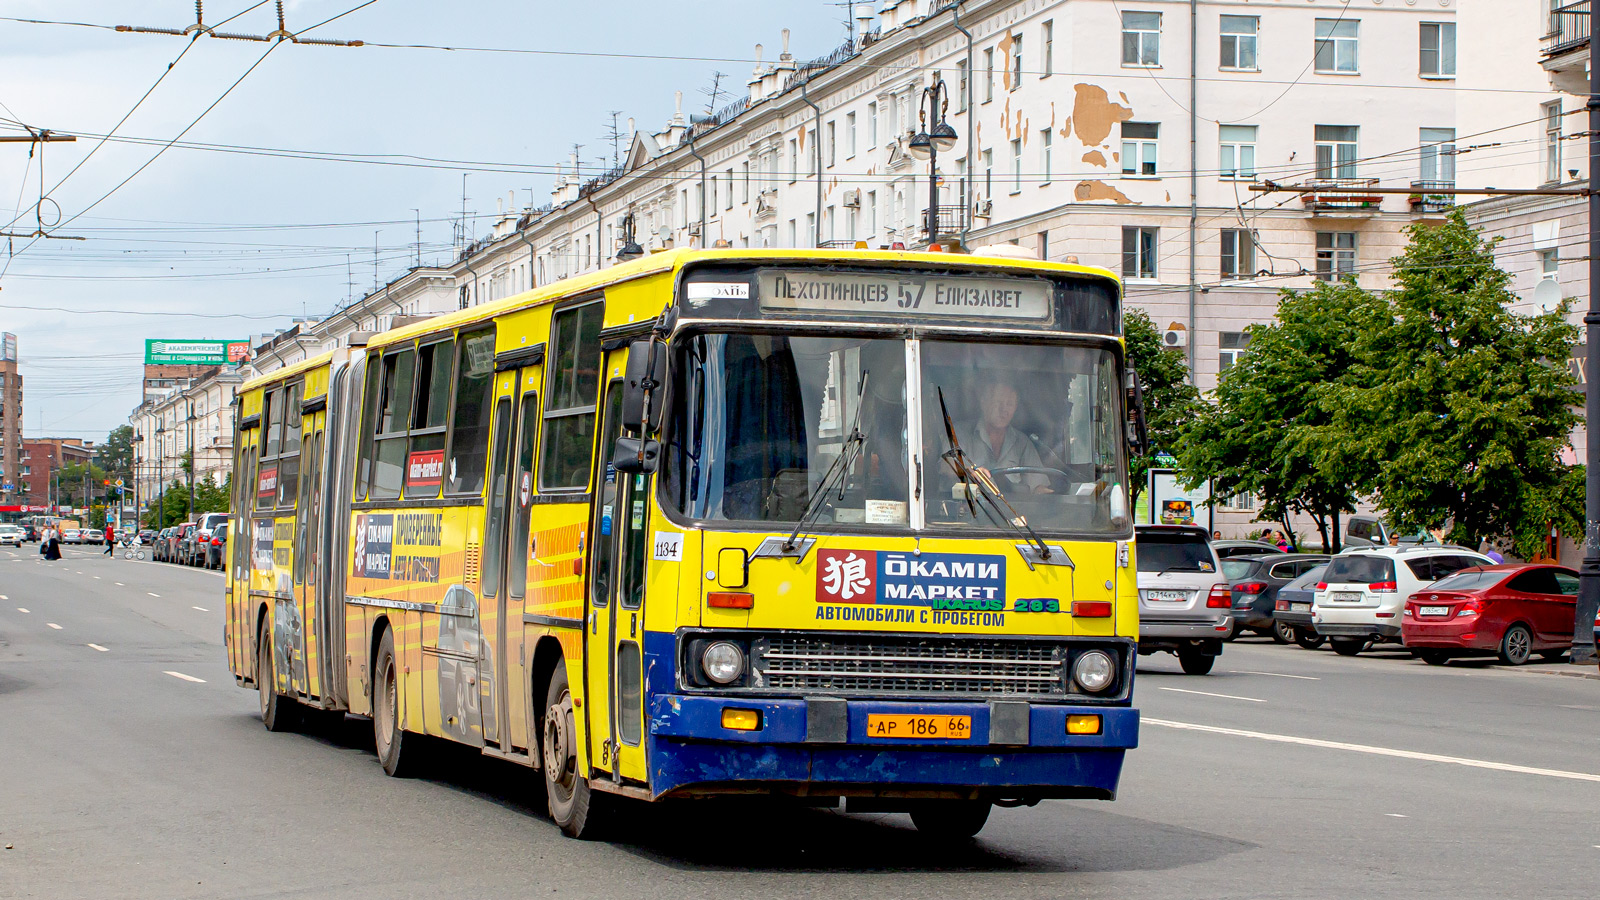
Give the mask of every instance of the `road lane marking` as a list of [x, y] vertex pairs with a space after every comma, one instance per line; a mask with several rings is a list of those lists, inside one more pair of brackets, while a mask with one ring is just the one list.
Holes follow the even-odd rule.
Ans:
[[62, 626], [58, 624], [54, 623], [47, 623], [48, 627], [55, 630], [62, 630]]
[[197, 678], [186, 674], [174, 671], [164, 671], [164, 674], [186, 681], [196, 683], [206, 683], [204, 679]]
[[1214, 697], [1228, 699], [1232, 699], [1253, 702], [1266, 702], [1265, 700], [1240, 696], [1174, 688], [1168, 687], [1158, 687], [1158, 690]]
[[1389, 817], [1402, 818], [1402, 819], [1410, 817], [1408, 815], [1392, 813], [1386, 813], [1385, 815]]
[[91, 576], [96, 580], [102, 580], [100, 576]]
[[0, 601], [7, 600], [9, 600], [9, 597], [5, 595], [1, 594], [0, 595]]
[[18, 611], [22, 613], [28, 613], [31, 611], [26, 608], [17, 607]]
[[96, 650], [100, 652], [108, 652], [108, 648], [94, 643], [88, 643], [87, 646]]
[[1249, 674], [1305, 680], [1322, 680], [1318, 677], [1269, 672], [1246, 670], [1229, 670], [1235, 674]]
[[1140, 722], [1164, 727], [1240, 737], [1247, 737], [1265, 741], [1339, 750], [1422, 761], [1439, 762], [1484, 769], [1600, 783], [1600, 775], [1595, 774], [1526, 766], [1398, 749], [1220, 727], [1142, 717]]
[[147, 592], [148, 595], [152, 597], [159, 598], [160, 598], [161, 595], [151, 592]]
[[122, 583], [118, 582], [114, 582], [115, 587], [116, 586], [126, 586]]
[[204, 612], [209, 612], [208, 609], [197, 606], [192, 606], [192, 609], [198, 610]]

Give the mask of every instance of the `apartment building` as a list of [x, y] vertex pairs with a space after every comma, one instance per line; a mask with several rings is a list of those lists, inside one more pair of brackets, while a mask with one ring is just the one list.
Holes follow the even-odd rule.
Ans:
[[23, 379], [18, 370], [17, 336], [10, 333], [0, 333], [0, 505], [8, 506], [19, 504], [26, 485], [22, 482], [23, 468], [23, 447], [22, 443], [23, 425]]

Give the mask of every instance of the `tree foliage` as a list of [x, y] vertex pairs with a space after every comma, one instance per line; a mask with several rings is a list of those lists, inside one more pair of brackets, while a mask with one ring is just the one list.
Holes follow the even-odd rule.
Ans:
[[1573, 407], [1580, 401], [1569, 362], [1578, 331], [1566, 321], [1567, 305], [1548, 313], [1528, 317], [1511, 311], [1518, 298], [1509, 288], [1510, 276], [1496, 266], [1492, 245], [1457, 210], [1438, 226], [1412, 225], [1407, 250], [1395, 260], [1395, 288], [1383, 298], [1387, 313], [1362, 333], [1356, 349], [1357, 363], [1328, 395], [1328, 407], [1338, 413], [1337, 428], [1371, 464], [1369, 485], [1386, 515], [1400, 529], [1448, 529], [1448, 540], [1474, 547], [1484, 540], [1509, 540], [1519, 555], [1533, 555], [1551, 523], [1569, 534], [1582, 534], [1582, 471], [1560, 459], [1579, 418]]
[[1129, 362], [1138, 374], [1143, 389], [1149, 437], [1149, 452], [1130, 459], [1131, 493], [1135, 499], [1145, 487], [1148, 471], [1153, 465], [1155, 451], [1173, 453], [1179, 444], [1182, 427], [1200, 405], [1198, 390], [1188, 381], [1189, 371], [1182, 350], [1164, 347], [1160, 333], [1145, 312], [1129, 308], [1124, 314], [1123, 328]]
[[1337, 515], [1353, 511], [1360, 487], [1366, 482], [1370, 463], [1341, 435], [1327, 400], [1327, 386], [1337, 383], [1356, 361], [1354, 351], [1359, 335], [1381, 317], [1381, 301], [1350, 282], [1320, 285], [1305, 293], [1284, 290], [1275, 323], [1251, 326], [1248, 352], [1220, 377], [1211, 405], [1201, 405], [1187, 425], [1177, 455], [1192, 486], [1210, 477], [1214, 496], [1256, 495], [1262, 519], [1283, 523], [1288, 534], [1290, 513], [1308, 514], [1316, 523], [1324, 547], [1338, 549]]
[[110, 431], [105, 442], [99, 449], [98, 464], [114, 476], [128, 479], [132, 477], [134, 459], [133, 448], [133, 429], [127, 425], [121, 425]]

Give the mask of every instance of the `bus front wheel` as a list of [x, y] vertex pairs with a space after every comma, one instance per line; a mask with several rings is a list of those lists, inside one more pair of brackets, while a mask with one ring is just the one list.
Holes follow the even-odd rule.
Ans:
[[573, 701], [564, 663], [558, 660], [548, 686], [541, 735], [542, 764], [550, 817], [569, 837], [592, 840], [600, 835], [610, 805], [608, 796], [592, 791], [587, 780], [579, 773]]
[[299, 703], [291, 698], [280, 695], [276, 692], [272, 652], [273, 648], [271, 627], [264, 616], [258, 631], [255, 678], [260, 700], [261, 719], [266, 729], [272, 732], [284, 732], [295, 728]]
[[947, 841], [958, 841], [971, 839], [979, 833], [985, 825], [993, 805], [987, 801], [961, 800], [940, 801], [924, 801], [911, 810], [910, 817], [917, 830], [933, 839]]

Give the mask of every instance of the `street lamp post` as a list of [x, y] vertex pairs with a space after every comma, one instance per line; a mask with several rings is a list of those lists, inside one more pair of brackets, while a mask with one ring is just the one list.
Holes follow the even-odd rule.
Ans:
[[937, 155], [941, 152], [948, 152], [955, 147], [958, 135], [945, 119], [949, 92], [942, 78], [936, 73], [932, 82], [922, 93], [923, 108], [919, 109], [919, 120], [924, 129], [910, 140], [909, 149], [914, 157], [930, 161], [930, 191], [926, 226], [930, 248], [939, 239]]
[[188, 402], [187, 435], [187, 443], [189, 459], [188, 476], [189, 497], [188, 502], [188, 516], [193, 517], [195, 504], [195, 487], [194, 482], [195, 470], [197, 462], [194, 444], [194, 406], [191, 398]]
[[158, 425], [156, 432], [158, 479], [158, 490], [156, 524], [157, 529], [164, 527], [164, 476], [163, 467], [165, 451], [164, 441], [165, 425]]

